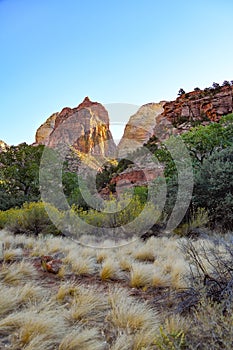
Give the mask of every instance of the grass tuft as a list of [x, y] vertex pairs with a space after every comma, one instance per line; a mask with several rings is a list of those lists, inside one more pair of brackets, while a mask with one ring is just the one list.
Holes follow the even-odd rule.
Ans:
[[144, 287], [148, 286], [152, 284], [153, 268], [153, 266], [149, 264], [144, 265], [140, 263], [134, 263], [131, 268], [130, 275], [130, 286], [136, 288]]
[[63, 340], [62, 340], [58, 349], [61, 350], [105, 350], [106, 348], [106, 343], [101, 338], [99, 333], [97, 329], [93, 328], [91, 329], [87, 329], [77, 328], [70, 333], [65, 336]]

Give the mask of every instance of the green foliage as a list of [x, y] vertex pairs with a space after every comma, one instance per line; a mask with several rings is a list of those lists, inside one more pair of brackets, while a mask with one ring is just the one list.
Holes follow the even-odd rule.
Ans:
[[195, 229], [202, 228], [206, 226], [208, 224], [209, 220], [209, 216], [207, 210], [204, 208], [200, 208], [198, 207], [196, 211], [197, 212], [191, 212], [191, 209], [188, 218], [185, 222], [179, 225], [174, 231], [174, 233], [183, 236], [187, 236], [192, 235], [195, 231]]
[[143, 204], [145, 204], [147, 202], [148, 198], [148, 188], [145, 186], [138, 186], [134, 188], [134, 195], [138, 197], [139, 201]]
[[182, 138], [188, 148], [193, 159], [195, 164], [199, 164], [203, 162], [204, 159], [209, 157], [215, 150], [225, 148], [231, 145], [233, 141], [233, 115], [231, 114], [221, 119], [220, 123], [211, 123], [210, 125], [204, 126], [201, 125], [197, 127], [191, 129], [189, 132], [182, 134]]
[[70, 206], [75, 205], [81, 208], [83, 208], [83, 210], [87, 210], [89, 209], [89, 205], [88, 204], [83, 197], [84, 197], [90, 200], [92, 196], [88, 187], [83, 179], [76, 174], [75, 173], [67, 172], [68, 171], [64, 172], [62, 176], [63, 190], [68, 202]]
[[4, 210], [16, 205], [20, 206], [26, 201], [34, 201], [40, 199], [39, 184], [39, 169], [40, 161], [44, 146], [30, 146], [25, 143], [23, 143], [17, 146], [11, 146], [7, 151], [0, 154], [0, 162], [1, 166], [0, 171], [0, 195], [3, 200], [0, 205], [0, 209]]
[[183, 88], [180, 88], [178, 92], [178, 96], [183, 96], [181, 95], [185, 94], [185, 92]]
[[[119, 233], [122, 226], [131, 225], [127, 229], [129, 233], [133, 234], [140, 233], [140, 227], [143, 229], [149, 225], [148, 230], [151, 226], [150, 224], [158, 213], [155, 207], [152, 203], [148, 204], [146, 209], [141, 216], [141, 214], [145, 206], [137, 195], [130, 196], [126, 193], [124, 196], [123, 194], [119, 200], [113, 197], [104, 203], [104, 208], [100, 211], [92, 209], [85, 211], [76, 206], [72, 206], [71, 210], [65, 215], [69, 215], [69, 221], [71, 222], [72, 232], [77, 232], [78, 235], [80, 232], [89, 234], [93, 233], [98, 235], [102, 228], [119, 228]], [[86, 225], [82, 226], [82, 222], [92, 225], [88, 228]], [[75, 219], [75, 216], [81, 219], [81, 223]], [[133, 221], [137, 218], [136, 222]]]
[[145, 147], [152, 153], [156, 152], [158, 148], [158, 144], [159, 140], [156, 136], [152, 136], [143, 146]]
[[218, 83], [214, 82], [213, 82], [212, 86], [214, 89], [219, 91], [220, 89], [220, 85]]
[[[190, 131], [179, 136], [185, 143], [191, 155], [194, 168], [194, 179], [195, 185], [194, 187], [193, 198], [182, 222], [183, 227], [182, 231], [188, 231], [194, 214], [199, 212], [200, 208], [209, 213], [209, 220], [214, 225], [221, 225], [221, 227], [226, 229], [232, 227], [232, 214], [233, 210], [232, 203], [232, 159], [233, 129], [233, 113], [221, 118], [220, 123], [215, 123], [205, 126], [199, 126], [190, 130]], [[182, 156], [179, 161], [174, 162], [169, 151], [166, 149], [166, 145], [162, 145], [155, 150], [155, 154], [161, 163], [165, 164], [165, 173], [167, 184], [167, 199], [163, 214], [164, 217], [169, 217], [175, 204], [178, 190], [177, 165], [185, 169], [185, 161], [182, 166]]]
[[139, 216], [144, 207], [138, 196], [134, 196], [130, 201], [126, 194], [121, 200], [116, 200], [118, 199], [113, 198], [105, 202], [105, 206], [104, 211], [100, 212], [96, 210], [92, 209], [89, 210], [85, 217], [85, 221], [91, 225], [99, 227], [118, 227], [125, 224], [129, 223]]
[[209, 212], [211, 222], [216, 225], [219, 224], [226, 229], [232, 229], [233, 225], [233, 169], [232, 165], [233, 161], [233, 146], [232, 146], [220, 151], [215, 151], [209, 158], [204, 160], [201, 168], [196, 171], [195, 178], [195, 184], [193, 198], [193, 205], [196, 207], [205, 207]]
[[224, 80], [222, 84], [222, 86], [231, 86], [230, 82], [226, 80]]
[[130, 165], [134, 163], [131, 160], [127, 159], [123, 159], [125, 158], [121, 159], [115, 169], [116, 174], [117, 173], [120, 173], [127, 169], [129, 166]]
[[96, 184], [97, 190], [99, 190], [107, 186], [109, 183], [113, 175], [117, 170], [117, 167], [114, 167], [112, 164], [106, 163], [102, 170], [97, 173], [96, 180]]
[[[36, 203], [33, 202], [29, 203], [25, 203], [22, 208], [14, 209], [12, 208], [6, 211], [0, 211], [0, 226], [1, 228], [5, 227], [10, 231], [16, 234], [21, 233], [38, 235], [39, 234], [59, 234], [60, 232], [54, 225], [51, 221], [48, 215], [42, 202]], [[62, 214], [55, 208], [48, 204], [49, 210], [53, 212], [53, 216], [57, 216], [57, 222], [62, 219]]]
[[160, 335], [157, 339], [155, 343], [159, 350], [181, 350], [186, 348], [185, 333], [181, 330], [178, 331], [176, 330], [169, 333], [161, 326], [160, 329]]

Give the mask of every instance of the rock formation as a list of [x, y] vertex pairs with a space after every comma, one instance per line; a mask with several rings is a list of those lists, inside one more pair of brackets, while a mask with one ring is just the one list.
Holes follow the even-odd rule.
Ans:
[[170, 102], [150, 103], [143, 106], [130, 118], [125, 128], [123, 136], [118, 146], [118, 151], [119, 157], [124, 157], [129, 153], [140, 147], [149, 140], [151, 136], [156, 136], [160, 142], [168, 138], [172, 134], [179, 134], [187, 131], [193, 126], [201, 124], [205, 125], [211, 122], [217, 122], [222, 116], [233, 112], [233, 86], [231, 85], [224, 86], [215, 88], [209, 88], [202, 90], [198, 90], [183, 94], [175, 100]]
[[48, 144], [50, 135], [54, 129], [55, 127], [55, 122], [57, 117], [59, 113], [54, 113], [37, 129], [35, 139], [36, 137], [36, 143], [39, 144]]
[[233, 86], [224, 86], [217, 88], [208, 88], [206, 89], [183, 94], [174, 101], [168, 102], [164, 104], [164, 111], [161, 115], [170, 121], [173, 125], [179, 129], [186, 125], [188, 127], [197, 124], [201, 124], [207, 122], [218, 122], [221, 117], [222, 116], [233, 112]]
[[4, 142], [4, 141], [0, 140], [0, 152], [2, 152], [6, 151], [9, 146]]
[[36, 144], [43, 144], [54, 148], [60, 144], [65, 144], [71, 146], [78, 151], [87, 154], [105, 156], [114, 156], [116, 146], [113, 140], [109, 127], [109, 120], [108, 113], [104, 107], [99, 103], [90, 101], [87, 96], [82, 103], [77, 107], [72, 109], [67, 107], [63, 109], [60, 113], [56, 113], [49, 117], [44, 124], [40, 126], [36, 133]]
[[[183, 94], [174, 101], [167, 102], [163, 101], [159, 103], [150, 103], [142, 106], [129, 120], [125, 128], [123, 136], [118, 146], [118, 152], [119, 158], [124, 158], [131, 159], [134, 154], [132, 152], [141, 147], [148, 142], [151, 137], [155, 136], [153, 142], [158, 143], [166, 140], [171, 135], [176, 135], [188, 131], [192, 126], [201, 125], [206, 125], [212, 122], [218, 122], [222, 116], [233, 112], [233, 85], [229, 85], [215, 88], [209, 88], [202, 90], [197, 90]], [[155, 167], [151, 170], [146, 166], [139, 166], [135, 164], [112, 178], [111, 184], [115, 184], [120, 188], [146, 184], [147, 180], [149, 181], [161, 174], [163, 170]]]
[[159, 103], [151, 103], [144, 105], [132, 116], [130, 118], [125, 128], [123, 136], [118, 146], [118, 152], [119, 158], [124, 157], [128, 153], [143, 145], [154, 133], [154, 128], [156, 124], [156, 118], [164, 111], [163, 107], [164, 101]]
[[145, 168], [129, 168], [124, 171], [118, 175], [114, 176], [110, 182], [110, 186], [112, 184], [116, 185], [119, 189], [129, 188], [135, 186], [144, 186], [148, 185], [149, 182], [152, 181], [159, 176], [163, 176], [163, 167], [154, 167], [156, 166], [147, 169]]

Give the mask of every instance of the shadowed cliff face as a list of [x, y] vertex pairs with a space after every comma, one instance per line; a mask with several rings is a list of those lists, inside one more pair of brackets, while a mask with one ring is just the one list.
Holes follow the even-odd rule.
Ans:
[[44, 144], [50, 147], [55, 147], [60, 144], [64, 143], [83, 153], [94, 155], [109, 156], [113, 155], [116, 147], [109, 129], [109, 118], [106, 109], [100, 104], [96, 102], [91, 102], [87, 96], [82, 103], [77, 107], [72, 109], [65, 107], [60, 113], [56, 113], [47, 119], [45, 123], [41, 125], [36, 134], [36, 144]]

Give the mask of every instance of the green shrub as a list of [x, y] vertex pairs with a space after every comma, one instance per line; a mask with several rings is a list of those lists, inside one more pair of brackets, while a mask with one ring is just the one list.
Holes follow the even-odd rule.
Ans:
[[[4, 212], [0, 212], [0, 228], [6, 227], [10, 231], [16, 234], [18, 233], [35, 234], [33, 235], [44, 234], [59, 234], [60, 232], [58, 228], [52, 223], [48, 215], [42, 202], [34, 202], [30, 203], [25, 203], [22, 208], [10, 209]], [[57, 218], [56, 222], [62, 219], [62, 214], [55, 208], [48, 204], [49, 209]]]
[[195, 184], [193, 198], [193, 204], [196, 208], [201, 207], [208, 210], [211, 223], [215, 226], [221, 225], [222, 228], [227, 230], [233, 228], [233, 169], [232, 165], [233, 159], [233, 147], [229, 147], [220, 151], [215, 151], [208, 159], [204, 160], [202, 165], [195, 175]]

